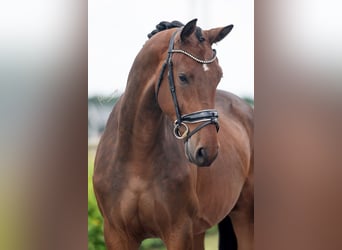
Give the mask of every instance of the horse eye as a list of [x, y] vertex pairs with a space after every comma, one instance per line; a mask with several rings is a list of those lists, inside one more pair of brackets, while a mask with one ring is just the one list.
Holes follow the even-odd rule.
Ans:
[[180, 81], [184, 83], [188, 83], [188, 80], [185, 74], [180, 74], [179, 77]]

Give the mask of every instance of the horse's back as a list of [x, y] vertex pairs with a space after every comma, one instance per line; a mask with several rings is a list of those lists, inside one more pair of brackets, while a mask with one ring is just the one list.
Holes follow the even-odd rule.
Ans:
[[216, 108], [219, 108], [220, 120], [227, 118], [225, 117], [239, 121], [247, 131], [250, 137], [252, 136], [253, 130], [253, 110], [251, 106], [239, 97], [229, 92], [221, 90], [217, 90], [216, 99]]

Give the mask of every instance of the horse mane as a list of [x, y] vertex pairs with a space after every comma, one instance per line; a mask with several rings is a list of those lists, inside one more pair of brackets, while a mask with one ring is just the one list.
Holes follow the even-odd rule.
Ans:
[[[154, 35], [159, 32], [162, 31], [173, 28], [178, 27], [183, 27], [184, 25], [184, 24], [176, 20], [171, 22], [163, 21], [156, 25], [156, 29], [147, 35], [149, 39]], [[196, 27], [195, 34], [197, 38], [200, 42], [203, 42], [205, 40], [202, 33], [202, 29], [200, 27]]]
[[[183, 27], [184, 25], [184, 24], [178, 21], [174, 21], [170, 22], [163, 21], [156, 25], [156, 29], [151, 31], [147, 36], [149, 39], [156, 34], [161, 31], [170, 29], [174, 28]], [[198, 41], [202, 42], [205, 40], [202, 33], [202, 29], [200, 27], [196, 27], [195, 34], [198, 40]]]
[[150, 38], [157, 33], [161, 31], [177, 27], [181, 27], [185, 25], [184, 24], [176, 20], [171, 22], [163, 21], [156, 25], [156, 29], [152, 31], [152, 32], [147, 35], [148, 37], [149, 38]]

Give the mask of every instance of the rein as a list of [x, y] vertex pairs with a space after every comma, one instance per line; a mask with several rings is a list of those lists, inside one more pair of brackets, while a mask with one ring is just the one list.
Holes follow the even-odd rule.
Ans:
[[[156, 95], [157, 101], [159, 91], [163, 78], [164, 73], [167, 65], [168, 69], [168, 74], [169, 86], [175, 109], [177, 119], [174, 122], [174, 134], [177, 139], [186, 139], [186, 141], [194, 134], [204, 127], [211, 124], [215, 124], [217, 132], [219, 129], [218, 116], [218, 112], [214, 109], [206, 109], [183, 115], [181, 115], [177, 99], [173, 73], [172, 53], [181, 53], [188, 56], [198, 63], [205, 64], [213, 63], [216, 59], [216, 51], [213, 49], [214, 55], [210, 60], [202, 60], [197, 58], [188, 52], [180, 49], [176, 50], [173, 49], [175, 36], [177, 34], [177, 30], [171, 37], [169, 44], [168, 51], [168, 55], [163, 65], [158, 81]], [[203, 123], [190, 132], [187, 123]], [[183, 132], [180, 131], [183, 126]]]

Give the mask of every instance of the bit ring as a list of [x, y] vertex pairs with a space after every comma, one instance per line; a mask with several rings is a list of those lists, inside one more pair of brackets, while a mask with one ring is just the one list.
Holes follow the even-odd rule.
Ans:
[[[174, 127], [174, 131], [173, 131], [176, 138], [179, 139], [183, 139], [187, 137], [189, 132], [189, 129], [187, 125], [183, 122], [182, 122], [179, 124], [175, 123]], [[181, 134], [180, 130], [178, 129], [183, 126], [185, 129], [185, 131]]]

